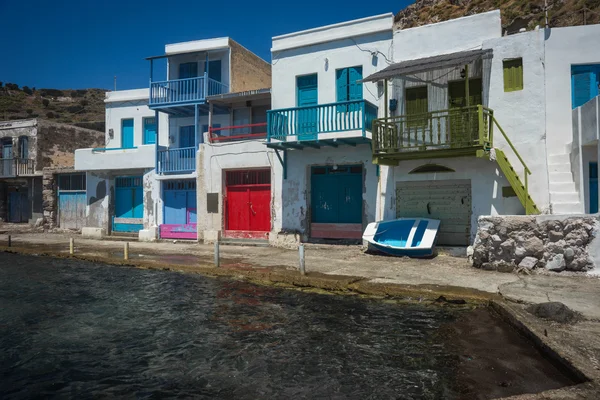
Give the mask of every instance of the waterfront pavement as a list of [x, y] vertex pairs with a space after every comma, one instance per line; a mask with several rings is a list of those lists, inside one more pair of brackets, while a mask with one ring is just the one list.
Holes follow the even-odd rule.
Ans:
[[[400, 285], [424, 292], [448, 292], [473, 297], [485, 297], [492, 294], [498, 294], [510, 301], [521, 303], [538, 303], [548, 301], [560, 301], [589, 319], [600, 320], [600, 279], [582, 274], [564, 274], [547, 272], [526, 274], [507, 273], [481, 270], [472, 267], [466, 258], [448, 255], [443, 252], [433, 259], [419, 259], [397, 258], [368, 254], [359, 246], [306, 245], [306, 270], [308, 275], [314, 274], [358, 278], [369, 284], [390, 285]], [[86, 239], [77, 234], [35, 233], [24, 233], [12, 232], [12, 246], [16, 249], [26, 249], [36, 252], [60, 253], [67, 256], [69, 252], [69, 238], [73, 237], [75, 241], [75, 251], [78, 256], [100, 257], [106, 259], [123, 259], [123, 239], [106, 239], [102, 240]], [[180, 241], [164, 241], [151, 243], [132, 241], [130, 245], [130, 261], [137, 263], [147, 262], [185, 267], [192, 272], [195, 266], [206, 268], [214, 265], [214, 246]], [[298, 251], [271, 247], [236, 246], [220, 245], [221, 269], [234, 269], [238, 271], [268, 269], [272, 271], [291, 271], [298, 268]], [[6, 246], [8, 230], [0, 228], [0, 246]]]

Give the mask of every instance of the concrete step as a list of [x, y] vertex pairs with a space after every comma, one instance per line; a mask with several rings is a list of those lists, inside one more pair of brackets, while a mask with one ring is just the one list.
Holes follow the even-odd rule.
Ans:
[[220, 238], [222, 239], [218, 242], [222, 245], [244, 246], [263, 247], [269, 247], [269, 241], [262, 239], [246, 239]]
[[551, 202], [564, 203], [573, 203], [578, 202], [580, 201], [578, 192], [550, 192], [550, 198]]
[[573, 182], [573, 177], [571, 173], [572, 172], [550, 172], [549, 175], [549, 181], [552, 183], [568, 183]]
[[568, 193], [577, 192], [575, 185], [575, 183], [571, 181], [572, 182], [560, 183], [550, 182], [549, 187], [549, 191], [552, 192]]
[[559, 163], [555, 164], [550, 164], [548, 165], [549, 171], [550, 173], [557, 172], [566, 172], [571, 173], [571, 167], [570, 163]]
[[552, 214], [579, 214], [583, 213], [583, 208], [580, 202], [572, 202], [568, 203], [566, 202], [564, 203], [552, 203]]
[[136, 232], [133, 233], [129, 232], [111, 232], [110, 238], [113, 239], [131, 239], [133, 238], [137, 239], [140, 235]]
[[571, 164], [570, 155], [566, 153], [562, 154], [548, 155], [548, 164]]

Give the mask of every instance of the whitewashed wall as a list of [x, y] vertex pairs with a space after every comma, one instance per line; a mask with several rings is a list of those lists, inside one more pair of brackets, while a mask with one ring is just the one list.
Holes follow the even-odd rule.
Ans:
[[378, 181], [377, 174], [377, 166], [372, 163], [372, 153], [369, 145], [359, 145], [355, 147], [343, 146], [326, 150], [312, 149], [305, 149], [301, 151], [288, 151], [287, 170], [287, 179], [282, 179], [280, 185], [273, 186], [275, 199], [281, 198], [281, 207], [275, 207], [274, 232], [296, 232], [306, 235], [310, 220], [309, 212], [311, 191], [310, 170], [312, 165], [330, 165], [363, 164], [363, 216], [362, 221], [364, 225], [375, 220], [376, 212], [376, 202]]
[[[272, 187], [278, 176], [281, 177], [282, 171], [282, 166], [274, 152], [266, 147], [264, 138], [259, 140], [249, 140], [234, 142], [228, 142], [208, 144], [202, 144], [198, 153], [199, 163], [197, 183], [198, 231], [206, 238], [214, 238], [217, 231], [222, 231], [224, 218], [223, 199], [225, 192], [224, 180], [226, 170], [271, 169], [271, 181]], [[206, 193], [219, 193], [219, 213], [206, 213]], [[272, 189], [271, 196], [272, 209], [277, 207], [280, 202], [281, 197], [276, 197]], [[273, 212], [270, 218], [273, 222]]]
[[[540, 211], [549, 207], [548, 173], [546, 152], [545, 95], [544, 54], [544, 33], [541, 29], [486, 41], [483, 44], [483, 48], [493, 49], [493, 54], [489, 93], [489, 106], [494, 112], [495, 117], [532, 172], [529, 178], [529, 190]], [[503, 59], [523, 58], [523, 91], [504, 92]], [[494, 129], [494, 146], [503, 150], [523, 181], [524, 174], [522, 165], [500, 133], [499, 129]]]
[[572, 107], [571, 84], [571, 65], [600, 63], [600, 51], [598, 51], [598, 40], [600, 36], [600, 25], [582, 26], [545, 29], [545, 51], [546, 99], [547, 151], [549, 155], [565, 153], [572, 140]]

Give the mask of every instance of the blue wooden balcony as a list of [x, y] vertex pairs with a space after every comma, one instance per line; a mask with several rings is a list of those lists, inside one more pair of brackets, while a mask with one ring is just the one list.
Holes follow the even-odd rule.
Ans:
[[318, 148], [322, 145], [332, 146], [336, 147], [339, 144], [355, 145], [361, 143], [366, 143], [370, 142], [373, 122], [377, 117], [378, 107], [365, 100], [354, 100], [320, 105], [271, 110], [267, 112], [267, 146], [276, 149], [285, 149], [289, 148], [300, 149], [307, 147]]
[[188, 174], [194, 172], [196, 169], [196, 147], [188, 147], [186, 148], [179, 148], [159, 150], [158, 153], [158, 174], [164, 175], [165, 174]]
[[166, 108], [176, 106], [185, 106], [197, 104], [205, 104], [207, 96], [223, 94], [229, 92], [229, 86], [210, 78], [206, 74], [203, 76], [191, 78], [151, 82], [150, 85], [149, 104], [149, 108], [154, 109]]

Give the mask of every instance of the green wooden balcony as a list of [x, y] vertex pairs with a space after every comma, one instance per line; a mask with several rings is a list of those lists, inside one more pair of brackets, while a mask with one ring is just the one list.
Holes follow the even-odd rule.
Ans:
[[478, 105], [473, 106], [428, 112], [420, 114], [404, 115], [379, 119], [373, 121], [373, 132], [372, 141], [373, 155], [375, 163], [395, 165], [399, 160], [467, 156], [476, 155], [478, 150], [490, 147], [490, 129], [492, 110]]

